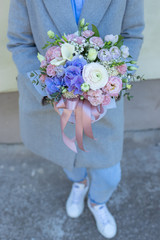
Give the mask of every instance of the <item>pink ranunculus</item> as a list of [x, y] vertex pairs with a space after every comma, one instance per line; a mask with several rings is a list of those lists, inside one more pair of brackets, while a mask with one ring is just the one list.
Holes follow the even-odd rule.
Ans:
[[47, 65], [47, 61], [45, 60], [44, 59], [41, 63], [40, 67], [43, 68], [45, 68]]
[[54, 59], [57, 58], [55, 59], [60, 59], [62, 55], [61, 52], [61, 48], [58, 46], [54, 46], [50, 48], [49, 48], [47, 52], [46, 53], [46, 58], [48, 63]]
[[94, 90], [90, 90], [87, 92], [88, 100], [91, 104], [91, 105], [96, 106], [98, 106], [100, 103], [101, 105], [104, 99], [104, 95], [102, 94], [103, 92], [99, 89], [95, 91]]
[[88, 38], [94, 35], [94, 32], [90, 30], [85, 30], [87, 31], [83, 31], [82, 34], [83, 37]]
[[50, 63], [47, 67], [46, 72], [47, 70], [47, 75], [51, 77], [54, 77], [56, 74], [56, 66], [51, 64]]
[[102, 38], [98, 37], [91, 37], [89, 41], [90, 41], [91, 44], [96, 45], [99, 47], [103, 47], [104, 46], [104, 42], [103, 42]]
[[104, 91], [108, 93], [109, 93], [110, 96], [118, 96], [120, 92], [122, 89], [122, 81], [119, 77], [115, 76], [111, 76], [109, 79], [108, 83], [106, 85], [103, 89], [103, 91]]
[[111, 98], [107, 93], [105, 96], [104, 94], [104, 99], [102, 103], [102, 105], [107, 105], [111, 102]]
[[124, 74], [127, 72], [127, 65], [126, 64], [122, 64], [124, 65], [116, 66], [116, 70], [121, 74], [123, 75]]
[[46, 75], [42, 74], [40, 78], [39, 78], [42, 83], [44, 83], [46, 78]]

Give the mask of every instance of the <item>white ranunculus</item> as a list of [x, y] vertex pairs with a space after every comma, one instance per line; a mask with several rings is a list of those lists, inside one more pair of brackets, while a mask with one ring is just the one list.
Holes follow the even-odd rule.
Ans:
[[73, 58], [73, 54], [75, 51], [75, 46], [71, 44], [67, 43], [63, 43], [65, 44], [62, 44], [61, 49], [62, 56], [64, 60], [71, 60]]
[[95, 90], [99, 89], [103, 87], [107, 84], [108, 80], [108, 73], [104, 66], [98, 63], [89, 63], [91, 64], [86, 64], [83, 69], [82, 75], [85, 82], [90, 85], [90, 89]]
[[115, 35], [109, 34], [111, 35], [106, 35], [105, 38], [104, 38], [106, 42], [112, 42], [114, 44], [117, 42], [119, 37], [117, 36], [119, 35]]
[[121, 49], [122, 56], [123, 58], [127, 58], [129, 55], [129, 48], [127, 46], [123, 45], [122, 45], [120, 49]]
[[41, 62], [45, 60], [46, 60], [44, 56], [39, 53], [38, 53], [37, 57], [40, 62]]

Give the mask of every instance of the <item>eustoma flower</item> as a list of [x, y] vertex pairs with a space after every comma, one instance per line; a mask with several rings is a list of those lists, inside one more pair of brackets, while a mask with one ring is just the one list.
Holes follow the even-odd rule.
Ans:
[[104, 97], [103, 92], [99, 89], [95, 90], [97, 91], [90, 90], [87, 92], [88, 100], [93, 106], [98, 106], [100, 103], [101, 105], [104, 100]]
[[116, 59], [120, 57], [121, 56], [121, 52], [118, 47], [114, 46], [110, 48], [110, 52], [113, 59]]
[[98, 37], [91, 37], [89, 40], [91, 44], [92, 44], [99, 47], [103, 47], [104, 46], [104, 42], [103, 42], [102, 38]]
[[127, 58], [129, 55], [129, 48], [127, 46], [123, 45], [121, 47], [122, 57]]
[[58, 46], [54, 46], [50, 48], [47, 50], [45, 57], [46, 55], [46, 59], [49, 64], [53, 59], [61, 59], [62, 55], [61, 52], [61, 48]]
[[118, 96], [120, 92], [122, 89], [122, 81], [119, 77], [115, 76], [111, 76], [113, 77], [110, 77], [108, 83], [106, 85], [102, 90], [107, 93], [111, 96]]
[[115, 44], [118, 40], [118, 35], [114, 35], [110, 34], [111, 35], [106, 35], [104, 39], [106, 40], [104, 41], [111, 42], [113, 43], [111, 44]]
[[127, 72], [127, 65], [126, 64], [122, 64], [124, 65], [116, 66], [116, 70], [121, 74], [123, 75], [124, 74]]
[[103, 87], [107, 84], [108, 80], [108, 74], [106, 69], [105, 68], [105, 67], [98, 63], [92, 63], [85, 65], [83, 69], [82, 75], [85, 82], [89, 84], [91, 89], [94, 90], [95, 90], [99, 89]]
[[106, 49], [101, 49], [98, 53], [98, 58], [102, 61], [110, 61], [112, 58], [111, 53]]
[[94, 32], [90, 30], [85, 30], [87, 31], [83, 31], [82, 34], [83, 37], [88, 38], [94, 35]]

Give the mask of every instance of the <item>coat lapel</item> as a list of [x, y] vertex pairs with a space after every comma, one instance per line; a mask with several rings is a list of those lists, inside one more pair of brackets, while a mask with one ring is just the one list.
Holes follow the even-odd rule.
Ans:
[[[43, 1], [48, 12], [60, 33], [61, 34], [67, 33], [66, 34], [77, 32], [78, 28], [78, 27], [75, 20], [74, 14], [72, 9], [71, 0], [56, 0], [58, 1], [50, 0], [43, 0]], [[84, 0], [84, 4], [82, 10], [80, 18], [85, 18], [86, 22], [88, 22], [97, 26], [97, 28], [99, 24], [110, 4], [112, 0]]]
[[57, 1], [51, 0], [43, 0], [44, 3], [49, 14], [51, 18], [55, 24], [61, 35], [62, 34], [66, 33], [67, 34], [72, 33], [77, 31], [77, 26], [72, 8], [71, 1], [69, 0], [55, 0]]
[[112, 0], [84, 0], [84, 3], [82, 11], [80, 17], [80, 19], [85, 18], [86, 22], [93, 24], [94, 24], [97, 28], [99, 24], [108, 8]]

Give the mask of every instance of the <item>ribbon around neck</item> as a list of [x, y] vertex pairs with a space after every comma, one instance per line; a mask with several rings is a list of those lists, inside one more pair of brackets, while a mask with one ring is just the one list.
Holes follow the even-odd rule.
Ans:
[[[54, 108], [56, 112], [60, 115], [61, 115], [61, 130], [63, 140], [66, 146], [76, 153], [77, 153], [77, 149], [76, 146], [75, 141], [77, 141], [78, 147], [82, 150], [86, 152], [83, 145], [83, 132], [90, 138], [95, 140], [94, 136], [93, 135], [91, 123], [95, 121], [90, 117], [94, 116], [97, 121], [103, 113], [104, 111], [102, 104], [98, 106], [95, 106], [91, 105], [89, 101], [85, 99], [83, 100], [78, 99], [80, 98], [68, 99], [64, 99], [62, 96], [59, 102], [54, 102]], [[75, 118], [75, 129], [76, 135], [75, 137], [71, 139], [66, 136], [64, 132], [64, 130], [71, 116], [72, 112], [74, 112]], [[64, 109], [63, 110], [62, 114], [60, 114], [60, 109]]]

